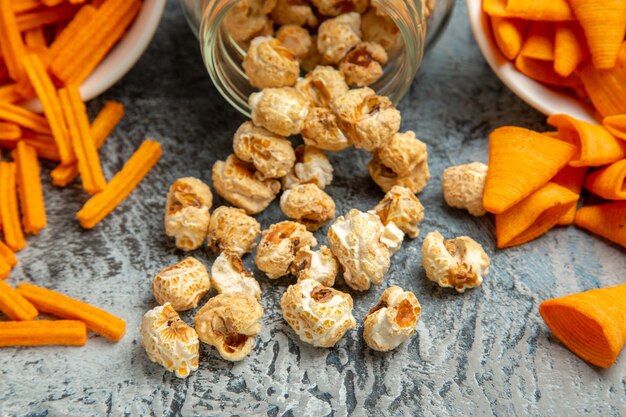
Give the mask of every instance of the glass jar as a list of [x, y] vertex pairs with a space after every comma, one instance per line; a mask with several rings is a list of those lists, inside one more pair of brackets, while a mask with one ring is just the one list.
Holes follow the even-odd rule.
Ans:
[[[424, 53], [433, 45], [447, 25], [453, 9], [454, 0], [395, 0], [389, 1], [373, 0], [378, 10], [387, 14], [399, 28], [404, 44], [402, 50], [386, 65], [383, 77], [371, 86], [378, 94], [388, 96], [395, 104], [406, 94], [422, 62]], [[229, 36], [222, 23], [227, 11], [240, 0], [180, 0], [189, 24], [199, 40], [203, 59], [212, 80], [218, 90], [229, 103], [246, 116], [250, 117], [250, 108], [248, 104], [248, 96], [255, 90], [249, 83], [242, 66], [242, 62], [246, 52]], [[430, 7], [424, 7], [425, 2]]]

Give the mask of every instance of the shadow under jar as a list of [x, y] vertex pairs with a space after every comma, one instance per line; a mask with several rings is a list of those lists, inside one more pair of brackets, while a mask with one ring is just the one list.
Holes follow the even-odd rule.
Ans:
[[[380, 95], [389, 97], [395, 103], [399, 102], [408, 90], [421, 65], [424, 54], [437, 40], [447, 25], [453, 9], [454, 0], [415, 0], [411, 1], [397, 0], [386, 1], [372, 0], [371, 4], [381, 13], [385, 14], [397, 25], [403, 44], [398, 53], [390, 57], [389, 61], [384, 67], [384, 74], [380, 79], [370, 86]], [[202, 54], [207, 69], [214, 84], [223, 97], [234, 107], [249, 118], [251, 111], [248, 103], [248, 96], [258, 90], [251, 86], [242, 65], [246, 50], [237, 42], [232, 37], [225, 28], [224, 20], [229, 10], [241, 0], [180, 0], [189, 24], [199, 40]]]

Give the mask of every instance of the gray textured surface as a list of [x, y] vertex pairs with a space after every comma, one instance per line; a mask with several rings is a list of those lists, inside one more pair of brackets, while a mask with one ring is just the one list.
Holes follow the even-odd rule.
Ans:
[[[155, 305], [149, 288], [153, 273], [183, 257], [163, 234], [161, 217], [166, 189], [176, 177], [191, 175], [209, 180], [212, 162], [229, 154], [230, 136], [242, 120], [211, 88], [192, 37], [176, 4], [172, 1], [149, 52], [122, 82], [89, 107], [95, 112], [106, 98], [125, 102], [129, 114], [102, 151], [107, 177], [118, 170], [145, 135], [163, 142], [166, 156], [136, 192], [111, 216], [90, 233], [82, 231], [73, 217], [86, 197], [77, 185], [64, 190], [45, 188], [50, 225], [20, 255], [21, 263], [9, 282], [30, 281], [87, 300], [125, 318], [129, 332], [117, 346], [92, 334], [85, 348], [14, 348], [0, 350], [0, 415], [82, 416], [157, 415], [351, 415], [555, 415], [626, 415], [626, 354], [609, 370], [600, 370], [583, 363], [553, 338], [536, 312], [540, 300], [579, 291], [624, 282], [625, 251], [572, 227], [555, 230], [531, 244], [504, 251], [495, 251], [491, 218], [476, 218], [444, 206], [438, 176], [447, 165], [486, 159], [487, 133], [499, 125], [518, 124], [541, 130], [544, 118], [514, 97], [491, 73], [473, 42], [461, 1], [448, 32], [428, 58], [408, 97], [400, 104], [405, 129], [414, 129], [429, 145], [433, 179], [420, 198], [427, 210], [422, 235], [437, 228], [446, 236], [467, 234], [482, 242], [492, 257], [493, 268], [481, 288], [462, 295], [428, 284], [420, 267], [420, 238], [407, 242], [396, 256], [383, 286], [355, 296], [355, 315], [359, 323], [387, 285], [397, 284], [416, 293], [424, 310], [415, 338], [390, 354], [373, 353], [363, 345], [361, 328], [351, 332], [332, 350], [315, 349], [298, 341], [282, 319], [277, 301], [289, 280], [272, 285], [258, 274], [264, 291], [263, 329], [251, 357], [238, 364], [225, 363], [211, 348], [203, 346], [200, 370], [183, 381], [149, 361], [138, 343], [138, 324], [143, 313]], [[366, 174], [366, 154], [354, 150], [332, 156], [336, 178], [329, 190], [342, 214], [352, 207], [366, 210], [382, 197]], [[276, 203], [259, 217], [264, 227], [282, 218]], [[201, 251], [195, 255], [210, 265], [214, 255]]]

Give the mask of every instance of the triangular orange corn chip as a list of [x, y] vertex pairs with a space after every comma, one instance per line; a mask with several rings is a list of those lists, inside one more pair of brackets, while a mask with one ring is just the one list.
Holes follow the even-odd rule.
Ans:
[[581, 81], [575, 73], [567, 77], [563, 77], [556, 73], [553, 62], [549, 61], [545, 61], [527, 58], [520, 54], [516, 57], [515, 64], [516, 68], [522, 73], [527, 76], [542, 83], [563, 87], [566, 87], [574, 89], [580, 87]]
[[626, 114], [626, 42], [624, 42], [621, 48], [617, 63], [614, 68], [606, 70], [600, 70], [595, 68], [590, 61], [581, 66], [579, 74], [590, 99], [600, 114], [604, 117]]
[[506, 8], [507, 16], [512, 17], [517, 17], [530, 20], [547, 21], [561, 21], [574, 20], [575, 17], [567, 0], [508, 0]]
[[612, 163], [625, 157], [624, 149], [619, 140], [614, 137], [601, 125], [592, 124], [579, 120], [567, 115], [553, 115], [548, 118], [547, 123], [558, 128], [561, 139], [579, 146], [580, 151], [569, 164], [574, 167], [591, 166], [601, 166]]
[[482, 7], [483, 5], [483, 10], [487, 15], [492, 16], [502, 17], [506, 16], [506, 10], [507, 0], [483, 0]]
[[554, 68], [556, 73], [564, 77], [566, 77], [573, 73], [580, 63], [584, 61], [588, 55], [588, 50], [582, 29], [577, 22], [564, 22], [558, 24], [555, 31], [554, 52]]
[[[626, 32], [626, 1], [622, 0], [570, 0], [570, 3], [579, 22], [584, 30], [591, 54], [593, 65], [599, 69], [609, 69], [615, 66], [620, 47], [624, 40]], [[545, 2], [550, 4], [551, 0]]]
[[626, 159], [614, 163], [590, 174], [585, 183], [585, 188], [594, 194], [609, 200], [626, 200]]
[[593, 206], [583, 207], [577, 212], [575, 220], [576, 225], [593, 233], [603, 237], [620, 245], [626, 248], [626, 202], [620, 201]]
[[545, 233], [557, 224], [564, 214], [568, 212], [578, 201], [578, 195], [559, 185], [549, 182], [534, 192], [526, 198], [508, 210], [495, 216], [497, 243], [498, 249], [520, 245], [537, 238]]
[[589, 363], [605, 368], [610, 367], [617, 358], [626, 341], [626, 284], [616, 286], [592, 290], [542, 302], [539, 307], [539, 311], [546, 324], [557, 338], [574, 353]]
[[549, 181], [565, 166], [577, 151], [577, 147], [562, 141], [548, 137], [536, 132], [527, 129], [516, 127], [503, 127], [495, 130], [490, 134], [489, 157], [489, 167], [483, 199], [485, 209], [492, 213], [502, 213], [512, 207]]
[[552, 24], [544, 22], [532, 22], [529, 27], [528, 33], [521, 49], [520, 54], [527, 58], [540, 60], [543, 61], [554, 61], [555, 57], [554, 53], [555, 51], [555, 32], [554, 27]]
[[616, 137], [623, 140], [626, 140], [626, 114], [621, 115], [611, 116], [604, 118], [603, 124], [608, 131]]
[[527, 21], [519, 19], [515, 19], [496, 17], [492, 17], [491, 20], [494, 37], [500, 50], [505, 57], [510, 60], [514, 60], [520, 51], [522, 46], [525, 31], [528, 25]]
[[[586, 167], [576, 167], [566, 166], [550, 181], [564, 187], [576, 194], [580, 195], [588, 168]], [[576, 205], [573, 205], [566, 214], [563, 215], [557, 224], [563, 226], [573, 224], [576, 211]]]

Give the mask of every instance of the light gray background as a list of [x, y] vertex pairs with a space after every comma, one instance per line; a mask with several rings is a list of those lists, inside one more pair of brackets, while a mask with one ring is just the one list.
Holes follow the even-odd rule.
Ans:
[[[231, 135], [244, 119], [226, 104], [211, 85], [203, 67], [196, 42], [185, 23], [177, 2], [170, 1], [159, 31], [144, 57], [122, 82], [88, 107], [94, 114], [108, 98], [125, 103], [129, 115], [101, 151], [105, 173], [110, 178], [146, 136], [162, 142], [165, 157], [131, 197], [93, 231], [83, 231], [73, 217], [87, 197], [77, 185], [61, 190], [48, 186], [49, 164], [43, 169], [49, 225], [39, 236], [31, 238], [9, 283], [32, 282], [84, 299], [126, 319], [129, 333], [117, 345], [93, 334], [85, 347], [8, 348], [0, 350], [0, 416], [241, 415], [426, 415], [441, 416], [476, 415], [609, 416], [626, 415], [626, 354], [609, 371], [591, 367], [572, 354], [551, 335], [537, 313], [541, 300], [592, 288], [624, 283], [625, 251], [573, 227], [558, 229], [530, 244], [504, 251], [495, 250], [492, 218], [475, 218], [445, 206], [440, 189], [440, 173], [448, 165], [487, 160], [487, 133], [499, 126], [513, 124], [545, 130], [544, 118], [511, 94], [489, 70], [472, 38], [461, 0], [448, 31], [427, 59], [408, 96], [400, 103], [404, 129], [413, 129], [429, 146], [432, 180], [420, 197], [427, 211], [422, 233], [415, 241], [407, 241], [395, 258], [384, 285], [354, 296], [358, 329], [348, 333], [333, 350], [316, 349], [298, 341], [281, 316], [278, 301], [290, 279], [272, 283], [257, 273], [263, 288], [264, 326], [251, 355], [239, 364], [226, 363], [210, 347], [202, 346], [200, 370], [184, 381], [149, 361], [139, 343], [138, 326], [143, 313], [156, 305], [150, 292], [151, 277], [159, 270], [184, 256], [163, 233], [162, 215], [167, 187], [178, 177], [192, 175], [209, 181], [212, 163], [230, 153]], [[494, 265], [482, 286], [463, 295], [437, 288], [426, 280], [420, 266], [420, 244], [425, 233], [438, 229], [447, 237], [467, 234], [484, 244]], [[394, 352], [382, 354], [371, 351], [362, 342], [361, 320], [386, 286], [396, 284], [416, 293], [424, 310], [415, 337]], [[328, 192], [334, 197], [340, 214], [354, 207], [367, 211], [383, 196], [367, 175], [367, 153], [351, 150], [331, 157], [336, 177]], [[283, 218], [276, 203], [258, 218], [265, 227]], [[214, 256], [202, 250], [193, 254], [210, 266]], [[191, 323], [191, 313], [183, 315]]]

